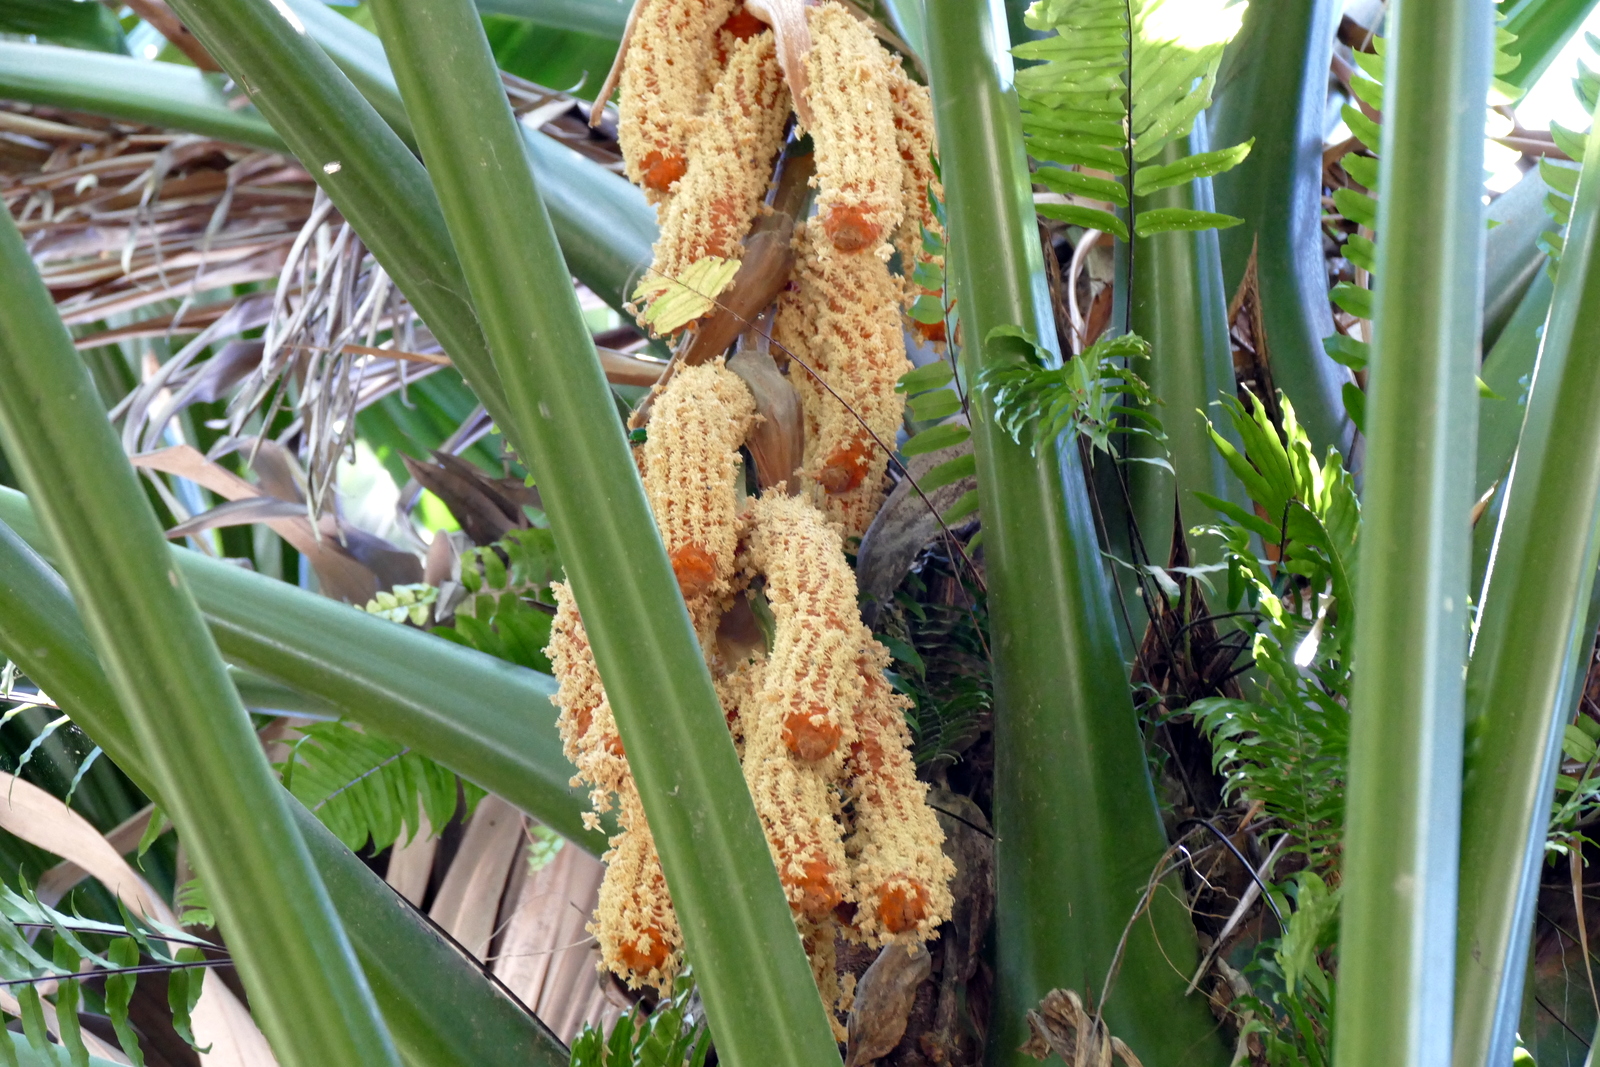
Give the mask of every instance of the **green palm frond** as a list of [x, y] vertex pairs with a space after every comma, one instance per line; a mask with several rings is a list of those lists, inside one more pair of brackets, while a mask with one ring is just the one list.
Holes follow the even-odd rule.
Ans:
[[[1232, 0], [1037, 0], [1026, 16], [1027, 26], [1052, 34], [1012, 50], [1018, 59], [1039, 61], [1016, 74], [1028, 151], [1035, 160], [1060, 165], [1039, 167], [1033, 178], [1054, 192], [1105, 202], [1126, 211], [1136, 235], [1231, 226], [1242, 221], [1229, 215], [1183, 209], [1139, 210], [1137, 198], [1174, 185], [1221, 173], [1240, 163], [1249, 152], [1250, 142], [1157, 165], [1149, 163], [1170, 143], [1189, 134], [1197, 115], [1209, 105], [1222, 50], [1238, 29], [1246, 4]], [[1039, 214], [1129, 238], [1129, 222], [1104, 209], [1072, 202], [1038, 205]]]

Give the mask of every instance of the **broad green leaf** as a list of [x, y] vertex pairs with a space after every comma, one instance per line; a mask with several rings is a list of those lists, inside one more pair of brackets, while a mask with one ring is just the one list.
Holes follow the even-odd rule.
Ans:
[[911, 394], [942, 387], [953, 380], [954, 374], [950, 364], [942, 359], [906, 372], [897, 380], [896, 391]]
[[1376, 244], [1370, 239], [1356, 232], [1347, 237], [1343, 250], [1346, 259], [1359, 268], [1372, 272], [1376, 269]]
[[1334, 286], [1330, 294], [1333, 301], [1338, 307], [1359, 318], [1371, 320], [1373, 316], [1373, 295], [1371, 290], [1349, 283], [1342, 282]]
[[922, 261], [917, 263], [912, 274], [912, 282], [923, 290], [930, 292], [938, 292], [944, 288], [944, 272], [937, 264], [929, 261]]
[[940, 390], [924, 393], [911, 399], [908, 406], [911, 418], [916, 421], [922, 422], [944, 418], [959, 412], [962, 407], [961, 399], [952, 390]]
[[941, 518], [946, 524], [953, 525], [965, 519], [979, 510], [979, 501], [977, 489], [973, 489], [966, 492], [948, 509], [942, 514]]
[[1335, 361], [1354, 370], [1363, 370], [1367, 367], [1370, 357], [1370, 344], [1342, 334], [1335, 334], [1323, 340], [1324, 351]]
[[937, 324], [944, 321], [945, 315], [945, 309], [942, 301], [938, 296], [922, 295], [915, 300], [909, 310], [908, 315], [913, 321], [927, 325]]
[[[105, 979], [104, 1000], [107, 1012], [120, 1045], [135, 1067], [144, 1067], [144, 1059], [137, 1035], [129, 1020], [129, 1009], [137, 978], [136, 974], [109, 974]], [[115, 966], [125, 968], [137, 966], [140, 960], [139, 945], [133, 937], [113, 940], [107, 955]]]
[[1342, 109], [1341, 114], [1352, 133], [1368, 150], [1376, 152], [1381, 149], [1381, 132], [1379, 126], [1358, 109], [1350, 105], [1345, 105]]
[[938, 489], [955, 483], [965, 478], [975, 476], [975, 454], [969, 453], [937, 465], [916, 482], [925, 493], [930, 493]]
[[1127, 205], [1127, 191], [1121, 182], [1110, 179], [1089, 176], [1076, 171], [1053, 167], [1041, 167], [1033, 173], [1033, 180], [1055, 192], [1069, 195], [1076, 194], [1122, 206]]
[[1539, 162], [1540, 177], [1551, 189], [1561, 193], [1568, 197], [1575, 195], [1580, 171], [1578, 167], [1553, 160], [1544, 156]]
[[1573, 160], [1581, 164], [1585, 153], [1586, 135], [1569, 130], [1557, 122], [1551, 122], [1550, 127], [1550, 133], [1556, 146]]
[[1377, 220], [1377, 201], [1373, 198], [1352, 189], [1345, 188], [1336, 190], [1333, 195], [1334, 205], [1345, 218], [1369, 229], [1375, 229]]
[[1378, 160], [1374, 157], [1351, 152], [1340, 158], [1340, 164], [1350, 177], [1370, 192], [1377, 189], [1380, 169]]
[[[191, 1014], [199, 999], [206, 971], [202, 966], [174, 970], [168, 973], [168, 1002], [174, 1030], [192, 1047], [203, 1052], [197, 1045], [191, 1027]], [[197, 963], [206, 959], [200, 948], [186, 947], [178, 950], [174, 960], [184, 963]]]

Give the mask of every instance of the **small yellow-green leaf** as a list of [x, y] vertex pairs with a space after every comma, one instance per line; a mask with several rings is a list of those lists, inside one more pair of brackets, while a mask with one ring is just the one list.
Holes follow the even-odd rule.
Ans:
[[634, 299], [649, 300], [649, 306], [640, 320], [658, 335], [669, 334], [708, 313], [715, 305], [716, 299], [733, 279], [741, 264], [740, 260], [712, 256], [696, 261], [676, 279], [654, 274], [640, 282], [633, 295]]

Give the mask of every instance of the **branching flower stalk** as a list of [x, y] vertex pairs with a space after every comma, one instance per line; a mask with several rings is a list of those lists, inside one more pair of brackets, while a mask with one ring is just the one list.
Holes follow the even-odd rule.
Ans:
[[[837, 2], [803, 9], [810, 40], [797, 84], [766, 17], [792, 34], [794, 12], [709, 0], [640, 0], [620, 69], [620, 131], [629, 174], [655, 203], [662, 223], [652, 271], [636, 294], [641, 322], [679, 342], [680, 356], [634, 421], [646, 429], [635, 453], [648, 500], [714, 680], [784, 889], [824, 1000], [838, 1014], [851, 1005], [851, 982], [838, 980], [835, 945], [840, 937], [874, 946], [926, 942], [950, 916], [952, 864], [913, 764], [903, 698], [886, 681], [889, 654], [862, 622], [846, 544], [864, 533], [886, 495], [887, 450], [905, 416], [905, 315], [941, 266], [942, 231], [929, 198], [937, 192], [930, 99], [862, 23]], [[619, 734], [572, 594], [560, 584], [548, 655], [561, 688], [556, 698], [565, 749], [591, 793], [590, 825], [615, 807], [619, 822], [593, 924], [605, 967], [629, 984], [669, 990], [683, 965], [683, 938]], [[777, 159], [809, 135], [815, 162], [816, 215], [795, 227], [793, 271], [769, 318], [782, 387], [797, 395], [804, 445], [793, 471], [763, 471], [759, 496], [748, 497], [742, 446], [773, 409], [718, 354], [683, 359], [760, 227]]]

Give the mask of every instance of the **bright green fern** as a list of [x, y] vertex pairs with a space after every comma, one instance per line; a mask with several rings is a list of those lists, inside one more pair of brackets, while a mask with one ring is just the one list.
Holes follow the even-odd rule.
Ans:
[[318, 722], [299, 727], [301, 735], [282, 766], [283, 783], [348, 847], [357, 851], [371, 839], [373, 849], [381, 852], [403, 836], [409, 841], [421, 826], [419, 812], [425, 813], [433, 834], [442, 829], [456, 813], [459, 781], [470, 810], [485, 793], [436, 763], [402, 745], [341, 722]]
[[1165, 146], [1189, 133], [1198, 114], [1208, 106], [1224, 46], [1238, 30], [1246, 4], [1235, 0], [1036, 0], [1025, 17], [1026, 25], [1051, 35], [1013, 48], [1016, 58], [1041, 61], [1016, 73], [1028, 153], [1036, 160], [1060, 166], [1040, 166], [1033, 178], [1056, 193], [1109, 203], [1123, 210], [1125, 217], [1079, 203], [1039, 204], [1039, 214], [1113, 234], [1126, 242], [1130, 232], [1140, 237], [1167, 231], [1208, 229], [1239, 224], [1239, 218], [1211, 212], [1170, 208], [1140, 210], [1139, 199], [1158, 190], [1219, 174], [1242, 162], [1251, 148], [1248, 142], [1159, 164], [1150, 163]]

